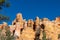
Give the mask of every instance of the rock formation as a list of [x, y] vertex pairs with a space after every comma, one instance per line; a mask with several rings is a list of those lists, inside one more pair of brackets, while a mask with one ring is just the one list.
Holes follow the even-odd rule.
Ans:
[[[43, 35], [43, 31], [45, 31], [46, 35], [46, 39], [49, 40], [56, 40], [60, 39], [59, 35], [60, 33], [60, 17], [56, 17], [56, 19], [52, 21], [51, 21], [47, 18], [40, 19], [39, 17], [35, 17], [37, 18], [35, 20], [29, 19], [27, 22], [25, 18], [24, 20], [21, 13], [18, 13], [16, 16], [16, 17], [12, 23], [12, 25], [9, 25], [10, 30], [12, 36], [13, 34], [16, 38], [16, 40], [40, 40], [41, 39], [42, 40]], [[0, 29], [1, 29], [4, 31], [6, 31], [4, 29], [9, 28], [7, 27], [8, 25], [6, 22], [3, 22], [3, 24], [0, 24]], [[44, 24], [44, 28], [43, 26]], [[43, 24], [43, 25], [42, 26], [42, 24]], [[4, 33], [5, 33], [6, 32], [4, 32]], [[58, 39], [58, 37], [59, 37], [59, 38]]]

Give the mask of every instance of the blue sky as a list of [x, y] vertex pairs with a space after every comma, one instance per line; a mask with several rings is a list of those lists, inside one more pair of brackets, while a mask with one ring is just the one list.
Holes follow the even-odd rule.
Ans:
[[10, 21], [7, 23], [10, 24], [12, 23], [12, 20], [14, 20], [16, 16], [17, 13], [21, 12], [23, 16], [24, 19], [35, 19], [36, 16], [39, 16], [41, 18], [47, 17], [48, 18], [51, 20], [55, 19], [55, 17], [60, 16], [60, 0], [9, 0], [9, 1], [11, 4], [12, 5], [8, 8], [3, 8], [2, 12], [1, 10], [0, 13], [1, 14], [2, 14], [6, 15], [10, 17]]

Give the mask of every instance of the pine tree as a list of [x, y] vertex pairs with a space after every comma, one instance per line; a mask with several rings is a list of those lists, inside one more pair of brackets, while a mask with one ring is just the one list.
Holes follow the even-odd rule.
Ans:
[[43, 33], [43, 38], [41, 39], [46, 40], [46, 34], [44, 30]]
[[6, 2], [9, 0], [0, 0], [0, 9], [1, 11], [3, 7], [8, 7], [6, 8], [10, 7], [10, 2]]
[[12, 35], [11, 34], [10, 30], [6, 30], [6, 40], [15, 40], [15, 37]]
[[[13, 35], [12, 36], [10, 30], [6, 26], [7, 29], [3, 29], [3, 30], [2, 29], [0, 29], [0, 40], [15, 40], [15, 37]], [[4, 32], [3, 30], [5, 30]], [[7, 31], [5, 32], [5, 31]], [[5, 34], [4, 34], [5, 33]], [[6, 34], [6, 35], [5, 35]]]
[[2, 29], [0, 29], [0, 40], [6, 40], [6, 36], [3, 34]]
[[35, 35], [35, 39], [33, 40], [41, 40], [39, 39], [40, 33], [40, 28], [41, 27], [37, 28]]

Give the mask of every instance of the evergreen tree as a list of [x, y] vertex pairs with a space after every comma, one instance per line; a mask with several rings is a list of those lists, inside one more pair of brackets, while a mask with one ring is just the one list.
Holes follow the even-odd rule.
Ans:
[[6, 1], [9, 1], [7, 0], [0, 0], [0, 10], [4, 7], [10, 7], [10, 3]]
[[41, 39], [46, 40], [46, 34], [44, 30], [43, 33], [43, 38]]
[[[13, 35], [12, 36], [10, 30], [6, 26], [7, 29], [3, 29], [3, 30], [2, 29], [0, 29], [0, 40], [15, 40], [15, 37]], [[4, 32], [3, 30], [5, 30]], [[5, 31], [7, 31], [5, 32]], [[5, 34], [4, 34], [5, 33]], [[6, 34], [6, 35], [5, 35]]]
[[6, 32], [6, 36], [7, 36], [6, 40], [15, 40], [15, 37], [12, 35], [11, 34], [10, 30], [7, 30]]
[[33, 40], [40, 40], [39, 35], [40, 37], [40, 28], [41, 27], [37, 28], [35, 35], [35, 39]]
[[9, 17], [8, 17], [4, 15], [0, 14], [0, 20], [9, 20]]

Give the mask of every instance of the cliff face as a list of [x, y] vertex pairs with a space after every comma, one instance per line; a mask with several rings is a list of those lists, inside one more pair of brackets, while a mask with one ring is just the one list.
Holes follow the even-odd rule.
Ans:
[[[45, 31], [46, 35], [46, 39], [54, 40], [58, 40], [58, 34], [60, 34], [60, 17], [58, 17], [53, 21], [51, 21], [47, 18], [40, 19], [39, 17], [35, 17], [37, 18], [33, 21], [34, 20], [30, 19], [27, 21], [24, 19], [23, 18], [21, 13], [18, 13], [16, 16], [15, 20], [12, 22], [12, 26], [11, 24], [10, 27], [11, 35], [13, 35], [18, 38], [15, 40], [32, 40], [36, 39], [36, 31], [38, 35], [39, 34], [39, 38], [37, 35], [38, 39], [41, 39], [42, 40], [43, 35], [43, 31]], [[2, 29], [8, 24], [6, 23], [2, 23], [4, 24], [0, 24], [0, 29]], [[45, 26], [40, 26], [43, 24]], [[38, 31], [37, 32], [37, 30], [38, 30]], [[39, 32], [39, 31], [40, 31], [41, 32]]]

